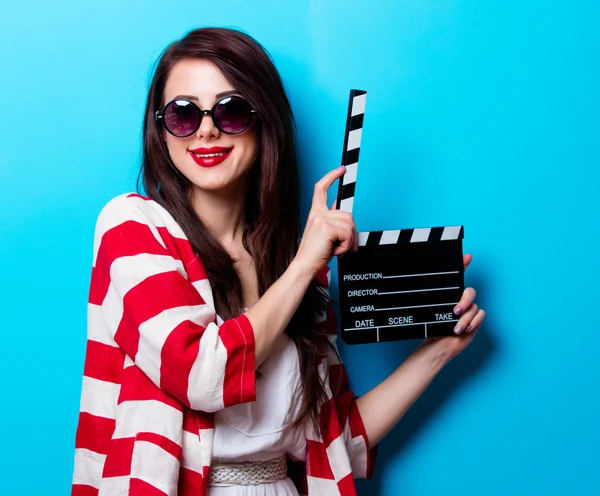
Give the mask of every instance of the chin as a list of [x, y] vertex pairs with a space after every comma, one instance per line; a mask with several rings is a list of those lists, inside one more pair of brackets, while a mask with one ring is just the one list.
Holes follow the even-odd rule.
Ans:
[[184, 174], [197, 190], [215, 193], [221, 191], [227, 191], [235, 187], [244, 181], [244, 172], [236, 168], [232, 170], [224, 164], [218, 165], [213, 168], [200, 169], [194, 163], [194, 167], [187, 167], [186, 163], [186, 168], [183, 170]]
[[207, 181], [205, 177], [204, 180], [193, 181], [194, 185], [198, 190], [216, 193], [216, 192], [225, 191], [229, 190], [235, 186], [239, 181], [233, 180], [220, 180], [216, 179]]

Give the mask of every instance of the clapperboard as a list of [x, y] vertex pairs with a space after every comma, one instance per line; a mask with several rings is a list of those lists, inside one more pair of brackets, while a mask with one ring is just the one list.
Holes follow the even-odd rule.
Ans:
[[[362, 232], [358, 233], [359, 240], [357, 252], [348, 251], [342, 257], [338, 257], [338, 276], [342, 339], [349, 344], [355, 344], [452, 335], [458, 318], [452, 311], [464, 292], [464, 273], [462, 240], [464, 236], [463, 225], [438, 227]], [[354, 200], [361, 140], [366, 100], [366, 91], [351, 89], [342, 159], [342, 165], [346, 166], [345, 175], [339, 180], [337, 202], [338, 208], [352, 213]]]

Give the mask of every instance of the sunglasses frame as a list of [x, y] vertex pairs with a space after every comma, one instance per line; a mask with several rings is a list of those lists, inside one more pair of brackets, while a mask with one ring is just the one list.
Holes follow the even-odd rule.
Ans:
[[[242, 97], [237, 95], [230, 95], [224, 97], [216, 102], [210, 110], [202, 110], [197, 104], [190, 100], [185, 98], [176, 98], [170, 101], [163, 107], [162, 111], [155, 111], [155, 121], [162, 121], [163, 127], [172, 135], [179, 138], [184, 138], [193, 135], [199, 128], [205, 115], [210, 115], [213, 121], [213, 124], [222, 132], [226, 134], [235, 135], [240, 134], [248, 128], [252, 122], [252, 117], [256, 114], [255, 110], [251, 108], [249, 102]], [[239, 99], [246, 103], [250, 108], [250, 113], [251, 117], [249, 123], [241, 130], [234, 133], [223, 130], [215, 121], [214, 116], [214, 112], [217, 106], [227, 99], [232, 99], [234, 98]], [[167, 126], [164, 119], [164, 113], [169, 105], [177, 101], [182, 101], [192, 105], [200, 112], [200, 118], [197, 125], [193, 131], [185, 135], [178, 135], [173, 133]]]

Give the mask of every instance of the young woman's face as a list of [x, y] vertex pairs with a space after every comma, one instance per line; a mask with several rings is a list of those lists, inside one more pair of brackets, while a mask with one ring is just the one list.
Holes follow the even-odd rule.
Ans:
[[[163, 128], [163, 135], [173, 164], [197, 189], [215, 192], [233, 190], [240, 184], [245, 173], [255, 161], [258, 148], [258, 140], [254, 123], [241, 133], [236, 135], [223, 133], [214, 124], [211, 115], [204, 115], [199, 128], [193, 135], [183, 138], [173, 136]], [[176, 98], [183, 98], [193, 101], [201, 110], [210, 110], [215, 103], [227, 95], [239, 95], [217, 67], [212, 62], [202, 59], [186, 59], [176, 63], [171, 70], [166, 82], [163, 105]], [[210, 158], [204, 155], [214, 153], [211, 149], [216, 147], [221, 148], [217, 153], [226, 153], [221, 157]]]

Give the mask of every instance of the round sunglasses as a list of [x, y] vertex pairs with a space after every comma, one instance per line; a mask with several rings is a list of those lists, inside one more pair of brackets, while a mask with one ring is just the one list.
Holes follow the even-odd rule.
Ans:
[[248, 102], [240, 96], [227, 96], [215, 103], [211, 110], [202, 110], [193, 102], [184, 98], [177, 98], [167, 103], [162, 111], [155, 111], [155, 119], [161, 121], [168, 132], [174, 136], [183, 138], [190, 136], [197, 131], [205, 115], [211, 115], [215, 126], [225, 134], [238, 134], [244, 131], [250, 124], [255, 113]]

